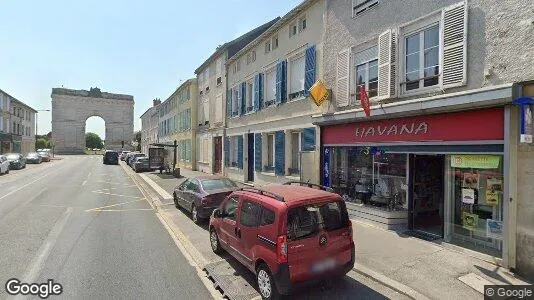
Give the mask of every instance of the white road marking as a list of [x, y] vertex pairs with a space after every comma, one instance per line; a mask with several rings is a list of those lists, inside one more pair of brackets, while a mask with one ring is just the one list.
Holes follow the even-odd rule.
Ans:
[[[65, 226], [69, 217], [73, 210], [73, 207], [68, 207], [64, 213], [60, 217], [56, 222], [43, 243], [39, 249], [38, 248], [37, 254], [30, 264], [24, 275], [22, 277], [22, 282], [30, 283], [35, 282], [40, 274], [52, 249], [57, 241], [61, 232]], [[16, 299], [20, 297], [15, 297]]]
[[140, 174], [138, 175], [153, 188], [162, 198], [166, 200], [173, 199], [173, 196], [171, 195], [166, 191], [158, 185], [146, 175], [144, 174]]
[[7, 197], [16, 192], [36, 182], [49, 175], [49, 173], [47, 173], [40, 177], [39, 177], [33, 181], [30, 182], [10, 192], [6, 194], [1, 197], [0, 196], [0, 200]]
[[86, 186], [85, 185], [87, 182], [87, 180], [84, 180], [82, 184], [82, 186]]

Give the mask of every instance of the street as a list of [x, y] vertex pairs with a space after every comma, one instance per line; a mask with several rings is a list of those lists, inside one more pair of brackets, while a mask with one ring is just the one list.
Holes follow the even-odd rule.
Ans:
[[[195, 268], [190, 264], [177, 248], [175, 243], [137, 187], [120, 166], [102, 165], [102, 156], [65, 156], [64, 159], [38, 165], [28, 165], [27, 169], [0, 176], [0, 278], [2, 285], [10, 278], [16, 278], [24, 282], [46, 282], [49, 278], [62, 285], [64, 291], [58, 298], [131, 299], [157, 298], [208, 299], [212, 296], [202, 283]], [[0, 291], [0, 299], [8, 298], [7, 291], [3, 287]]]

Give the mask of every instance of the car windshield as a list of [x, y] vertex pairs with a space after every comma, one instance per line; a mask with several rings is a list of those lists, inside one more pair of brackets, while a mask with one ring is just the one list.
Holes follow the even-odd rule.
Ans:
[[49, 154], [46, 152], [38, 152], [38, 154], [42, 156], [47, 155]]
[[348, 220], [348, 216], [344, 205], [341, 202], [335, 201], [324, 204], [300, 206], [289, 210], [287, 226], [288, 230], [288, 239], [293, 240], [297, 240], [311, 236], [322, 230], [330, 231], [339, 229], [344, 227]]
[[40, 155], [37, 153], [30, 153], [26, 155], [29, 157], [36, 157]]
[[20, 158], [18, 154], [8, 154], [5, 156], [9, 159], [18, 159]]
[[237, 184], [231, 180], [226, 178], [221, 178], [219, 179], [207, 179], [201, 180], [202, 185], [204, 190], [207, 191], [229, 188], [236, 188]]

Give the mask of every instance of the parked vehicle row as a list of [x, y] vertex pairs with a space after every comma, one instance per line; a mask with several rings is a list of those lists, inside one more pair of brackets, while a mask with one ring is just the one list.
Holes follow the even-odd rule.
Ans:
[[320, 281], [340, 279], [353, 268], [355, 260], [355, 249], [351, 222], [344, 201], [329, 188], [313, 184], [298, 182], [289, 182], [283, 185], [275, 184], [265, 186], [261, 189], [250, 187], [239, 188], [237, 183], [225, 177], [213, 176], [204, 176], [195, 178], [188, 178], [174, 189], [173, 194], [175, 206], [190, 212], [192, 221], [198, 224], [209, 218], [209, 235], [212, 249], [217, 255], [225, 251], [255, 274], [259, 291], [263, 299], [275, 299], [282, 295], [290, 294], [296, 287]]
[[29, 153], [25, 156], [19, 153], [8, 153], [0, 156], [0, 174], [7, 174], [11, 170], [18, 170], [26, 168], [26, 164], [39, 164], [43, 162], [50, 162], [51, 158], [50, 154], [47, 150], [49, 149], [39, 149], [38, 152]]
[[108, 165], [106, 164], [111, 164], [118, 165], [119, 163], [119, 154], [117, 151], [111, 150], [106, 150], [104, 154], [103, 155], [103, 164]]

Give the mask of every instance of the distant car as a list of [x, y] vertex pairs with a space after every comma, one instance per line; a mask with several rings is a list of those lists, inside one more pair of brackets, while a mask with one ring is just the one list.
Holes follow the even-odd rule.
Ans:
[[131, 155], [128, 163], [129, 165], [129, 166], [133, 168], [133, 165], [135, 161], [138, 157], [145, 157], [147, 156], [143, 153], [135, 153]]
[[108, 150], [104, 153], [103, 160], [103, 164], [113, 164], [118, 165], [119, 163], [119, 156], [118, 152], [112, 150]]
[[8, 174], [9, 172], [9, 167], [10, 163], [5, 155], [0, 155], [0, 174]]
[[31, 153], [28, 153], [26, 156], [26, 162], [32, 164], [40, 164], [42, 161], [42, 156], [35, 152]]
[[10, 165], [10, 170], [18, 169], [22, 169], [26, 167], [26, 160], [24, 156], [22, 154], [18, 153], [8, 153], [10, 154], [6, 154], [7, 160], [9, 161]]
[[49, 162], [51, 161], [51, 157], [49, 152], [47, 151], [38, 151], [37, 153], [41, 156], [42, 160], [42, 162]]
[[225, 198], [228, 195], [238, 188], [238, 184], [235, 182], [225, 177], [215, 176], [201, 176], [203, 177], [189, 178], [175, 188], [173, 194], [174, 203], [177, 208], [180, 206], [187, 210], [191, 213], [192, 219], [197, 224], [210, 217], [214, 209], [218, 207]]
[[137, 152], [129, 152], [131, 153], [127, 153], [125, 157], [125, 161], [128, 166], [130, 164], [130, 160], [133, 156], [135, 153], [139, 153]]
[[149, 161], [148, 157], [138, 157], [135, 161], [133, 167], [134, 171], [137, 172], [147, 171], [151, 171], [151, 169], [149, 165]]
[[126, 158], [128, 153], [130, 153], [130, 151], [122, 151], [120, 155], [120, 159], [121, 161], [125, 161]]

